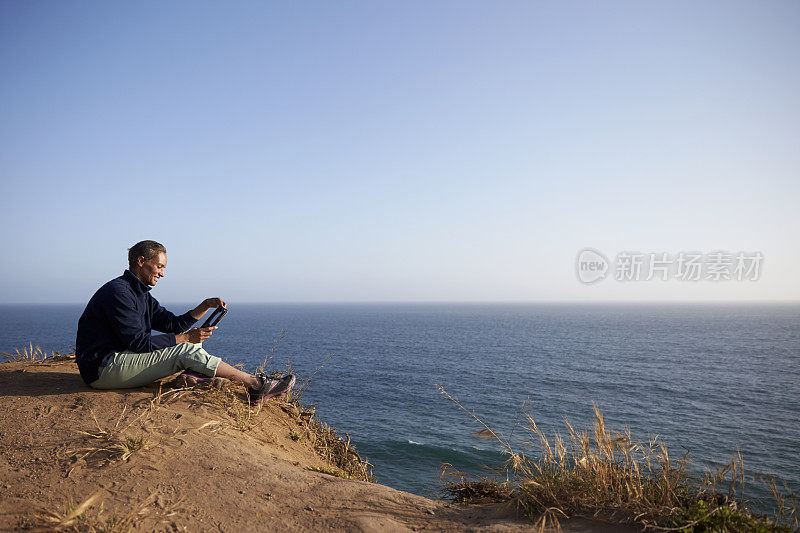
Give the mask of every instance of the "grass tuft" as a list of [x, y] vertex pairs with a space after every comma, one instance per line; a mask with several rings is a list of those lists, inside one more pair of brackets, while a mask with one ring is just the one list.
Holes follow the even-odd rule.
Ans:
[[311, 466], [306, 468], [310, 471], [318, 472], [337, 477], [345, 479], [355, 479], [350, 475], [338, 469], [322, 466]]
[[454, 471], [451, 464], [444, 463], [441, 474], [442, 478], [459, 478], [455, 480], [448, 480], [444, 482], [440, 492], [451, 500], [457, 503], [476, 504], [506, 502], [512, 500], [514, 495], [514, 488], [507, 482], [502, 482], [489, 477], [471, 476], [463, 472]]
[[71, 530], [78, 530], [76, 524], [87, 510], [98, 502], [102, 497], [102, 491], [97, 491], [77, 506], [71, 501], [67, 501], [66, 510], [62, 513], [51, 511], [41, 511], [42, 518], [48, 523], [48, 527], [58, 531]]
[[99, 506], [95, 505], [102, 499], [103, 491], [98, 491], [77, 506], [70, 500], [65, 503], [65, 512], [59, 513], [43, 509], [39, 514], [47, 527], [37, 530], [68, 532], [73, 533], [125, 533], [146, 530], [142, 523], [145, 518], [150, 518], [149, 522], [162, 524], [172, 522], [173, 527], [167, 530], [178, 530], [173, 521], [175, 516], [180, 509], [182, 498], [175, 502], [163, 498], [156, 492], [151, 493], [147, 498], [134, 506], [122, 515], [113, 514], [109, 515], [101, 502]]
[[16, 348], [15, 353], [2, 352], [4, 362], [22, 362], [39, 363], [47, 361], [63, 361], [76, 359], [74, 353], [62, 354], [58, 351], [54, 351], [48, 354], [41, 349], [38, 345], [34, 346], [30, 341], [28, 346], [24, 346], [21, 351]]
[[[114, 461], [126, 461], [135, 453], [146, 449], [149, 441], [149, 436], [143, 426], [141, 432], [133, 434], [129, 432], [132, 425], [137, 422], [141, 421], [141, 416], [120, 430], [120, 424], [126, 414], [127, 408], [125, 406], [113, 427], [106, 429], [102, 427], [95, 416], [93, 411], [90, 410], [97, 429], [89, 431], [76, 431], [90, 439], [90, 445], [70, 451], [74, 460], [90, 458], [99, 458], [100, 462], [110, 463]], [[145, 410], [144, 414], [150, 412]]]
[[778, 531], [797, 531], [796, 499], [791, 501], [774, 489], [780, 510], [772, 517], [757, 516], [748, 510], [743, 497], [744, 473], [742, 457], [739, 453], [723, 468], [700, 477], [688, 473], [689, 455], [673, 458], [664, 443], [656, 437], [647, 442], [634, 441], [628, 429], [619, 433], [606, 427], [602, 411], [595, 404], [593, 428], [577, 431], [565, 418], [566, 438], [558, 432], [550, 439], [541, 431], [532, 417], [526, 414], [522, 426], [528, 437], [522, 441], [537, 448], [536, 458], [513, 451], [510, 439], [491, 429], [437, 384], [439, 391], [482, 425], [481, 437], [490, 436], [498, 441], [509, 458], [504, 466], [509, 484], [484, 478], [468, 479], [462, 475], [460, 481], [447, 483], [444, 491], [457, 501], [479, 501], [484, 492], [509, 501], [515, 499], [527, 516], [543, 530], [547, 527], [560, 527], [559, 518], [578, 516], [666, 531]]
[[[315, 416], [316, 412], [315, 406], [304, 405], [302, 401], [303, 393], [307, 390], [315, 376], [335, 354], [331, 353], [308, 378], [298, 378], [296, 386], [283, 398], [288, 407], [288, 411], [308, 430], [316, 452], [329, 463], [339, 468], [347, 478], [370, 482], [375, 482], [375, 478], [372, 472], [372, 465], [366, 458], [362, 458], [351, 441], [349, 434], [345, 433], [343, 438], [339, 435], [337, 430]], [[287, 373], [294, 373], [289, 362], [287, 364]]]
[[375, 482], [375, 478], [372, 472], [372, 464], [366, 459], [361, 457], [350, 440], [349, 434], [345, 433], [345, 438], [339, 436], [337, 430], [316, 418], [309, 420], [309, 426], [313, 435], [314, 447], [317, 453], [328, 462], [342, 470], [349, 479], [355, 479], [370, 482]]

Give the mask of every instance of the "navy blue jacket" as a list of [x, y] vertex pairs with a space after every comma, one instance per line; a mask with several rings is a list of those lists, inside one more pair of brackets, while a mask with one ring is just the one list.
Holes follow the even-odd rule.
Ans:
[[[104, 284], [91, 298], [79, 320], [76, 342], [76, 360], [83, 379], [88, 385], [99, 378], [99, 367], [104, 366], [111, 353], [126, 350], [139, 354], [177, 345], [175, 334], [187, 331], [196, 321], [189, 312], [178, 316], [166, 310], [149, 293], [151, 287], [142, 282], [128, 269], [122, 275]], [[151, 329], [166, 333], [152, 336]]]

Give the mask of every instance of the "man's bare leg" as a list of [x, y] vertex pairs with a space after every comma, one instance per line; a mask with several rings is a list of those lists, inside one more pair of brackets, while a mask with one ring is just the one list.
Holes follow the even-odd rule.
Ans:
[[215, 376], [229, 379], [245, 385], [250, 388], [256, 388], [260, 387], [262, 382], [255, 376], [242, 371], [222, 361], [221, 361], [217, 367]]

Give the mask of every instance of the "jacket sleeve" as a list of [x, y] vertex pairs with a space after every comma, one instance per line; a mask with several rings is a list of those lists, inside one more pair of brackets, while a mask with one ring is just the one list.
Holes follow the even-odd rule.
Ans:
[[177, 334], [188, 330], [197, 320], [188, 311], [182, 315], [177, 316], [163, 307], [159, 303], [155, 298], [149, 297], [148, 302], [151, 312], [153, 329], [161, 332]]
[[141, 315], [136, 308], [137, 303], [133, 295], [126, 291], [118, 290], [112, 293], [105, 303], [105, 312], [112, 331], [123, 349], [138, 353], [144, 353], [176, 345], [176, 339], [174, 334], [152, 335], [146, 328]]

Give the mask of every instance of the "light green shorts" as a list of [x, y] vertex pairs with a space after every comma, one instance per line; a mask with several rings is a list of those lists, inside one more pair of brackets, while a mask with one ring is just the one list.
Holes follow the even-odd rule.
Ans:
[[217, 367], [221, 361], [219, 357], [211, 355], [203, 349], [202, 344], [180, 343], [175, 346], [165, 348], [151, 352], [139, 353], [128, 351], [115, 352], [110, 356], [105, 365], [99, 368], [99, 379], [90, 384], [91, 388], [102, 389], [127, 388], [139, 387], [182, 370], [191, 370], [210, 377], [215, 376]]

